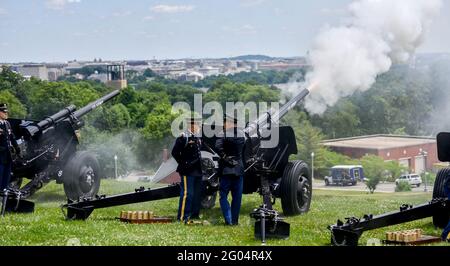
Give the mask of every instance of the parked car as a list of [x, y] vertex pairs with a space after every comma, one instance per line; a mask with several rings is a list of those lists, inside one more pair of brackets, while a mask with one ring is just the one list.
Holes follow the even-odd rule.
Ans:
[[349, 185], [356, 185], [358, 181], [362, 182], [365, 178], [363, 168], [361, 165], [342, 165], [340, 166], [335, 166], [331, 168], [331, 176], [326, 176], [324, 180], [326, 186], [333, 185], [340, 185], [344, 186]]
[[422, 183], [422, 179], [421, 179], [420, 175], [416, 174], [408, 174], [400, 176], [395, 182], [397, 186], [399, 183], [400, 182], [406, 182], [410, 184], [411, 186], [415, 186], [420, 187]]

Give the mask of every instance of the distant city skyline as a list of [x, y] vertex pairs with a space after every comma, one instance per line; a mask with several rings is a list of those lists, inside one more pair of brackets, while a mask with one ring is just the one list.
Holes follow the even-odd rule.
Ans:
[[[277, 57], [304, 56], [310, 48], [315, 36], [325, 24], [335, 25], [344, 18], [347, 6], [352, 0], [326, 0], [308, 1], [286, 0], [232, 0], [226, 1], [210, 0], [157, 1], [149, 0], [23, 0], [19, 1], [5, 0], [0, 2], [0, 62], [63, 62], [71, 60], [92, 60], [97, 57], [106, 60], [138, 60], [190, 58], [220, 58], [251, 54], [259, 54]], [[450, 14], [450, 4], [445, 1], [441, 16], [436, 19], [427, 39], [418, 52], [425, 53], [450, 53], [450, 17], [444, 14]]]

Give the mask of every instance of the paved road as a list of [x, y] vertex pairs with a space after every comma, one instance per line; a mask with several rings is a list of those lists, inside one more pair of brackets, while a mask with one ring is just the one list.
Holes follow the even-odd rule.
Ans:
[[[368, 190], [365, 184], [360, 182], [355, 186], [325, 186], [324, 182], [321, 180], [315, 180], [313, 184], [313, 189], [330, 190], [351, 191], [363, 191], [368, 192]], [[394, 193], [395, 191], [395, 187], [396, 187], [395, 183], [380, 183], [377, 187], [376, 192], [389, 193]], [[413, 192], [424, 192], [424, 184], [422, 184], [422, 186], [418, 188], [414, 187], [412, 189]], [[428, 192], [432, 192], [432, 187], [428, 185], [428, 187], [427, 185]]]

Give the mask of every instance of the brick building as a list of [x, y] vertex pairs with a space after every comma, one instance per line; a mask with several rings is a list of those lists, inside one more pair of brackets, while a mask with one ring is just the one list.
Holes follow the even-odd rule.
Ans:
[[435, 138], [408, 136], [384, 135], [373, 135], [371, 136], [365, 136], [341, 139], [329, 140], [324, 141], [322, 144], [331, 150], [348, 156], [355, 159], [358, 159], [366, 155], [375, 155], [380, 157], [387, 161], [397, 160], [401, 165], [409, 168], [412, 173], [421, 173], [425, 170], [432, 170], [434, 164], [439, 163], [437, 156], [437, 146]]

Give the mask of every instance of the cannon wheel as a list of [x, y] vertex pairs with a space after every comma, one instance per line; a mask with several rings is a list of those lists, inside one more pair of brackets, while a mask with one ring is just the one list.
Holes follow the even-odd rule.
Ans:
[[311, 180], [308, 167], [306, 163], [302, 161], [294, 161], [288, 163], [285, 169], [280, 186], [282, 210], [285, 215], [296, 215], [308, 212], [310, 207], [311, 200], [312, 194], [312, 180]]
[[[447, 198], [448, 196], [445, 192], [445, 187], [446, 183], [450, 182], [449, 180], [450, 176], [450, 168], [445, 168], [440, 170], [437, 174], [434, 186], [433, 193], [433, 199], [443, 198]], [[441, 228], [445, 228], [449, 222], [450, 218], [450, 214], [449, 213], [443, 212], [444, 213], [440, 213], [433, 216], [433, 223], [436, 227]]]
[[100, 182], [101, 176], [100, 167], [98, 161], [94, 155], [85, 151], [81, 151], [83, 152], [78, 152], [68, 161], [64, 170], [64, 175], [63, 180], [65, 193], [68, 198], [72, 200], [77, 200], [84, 197], [88, 198], [97, 195], [100, 187]]
[[215, 204], [216, 204], [217, 192], [215, 192], [211, 195], [208, 195], [203, 197], [201, 201], [201, 205], [202, 209], [210, 209], [214, 208]]

